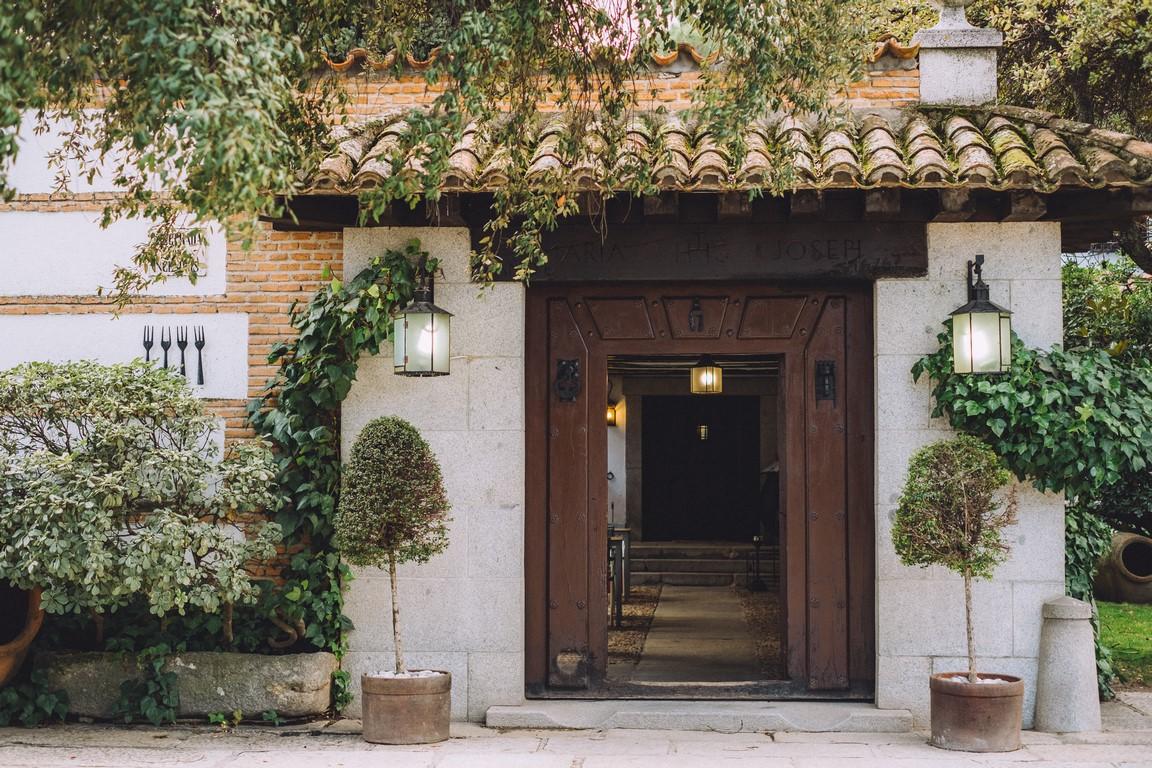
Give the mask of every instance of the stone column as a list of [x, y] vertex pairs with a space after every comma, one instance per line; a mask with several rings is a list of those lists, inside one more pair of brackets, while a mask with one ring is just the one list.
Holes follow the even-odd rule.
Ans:
[[1046, 602], [1043, 607], [1035, 723], [1035, 730], [1063, 733], [1101, 730], [1101, 723], [1091, 605], [1073, 598], [1064, 596]]
[[998, 49], [1003, 45], [1003, 34], [997, 30], [975, 27], [967, 21], [965, 8], [975, 0], [936, 0], [941, 10], [937, 26], [916, 32], [911, 41], [920, 45], [920, 101], [926, 104], [972, 105], [995, 102], [997, 98], [997, 67]]

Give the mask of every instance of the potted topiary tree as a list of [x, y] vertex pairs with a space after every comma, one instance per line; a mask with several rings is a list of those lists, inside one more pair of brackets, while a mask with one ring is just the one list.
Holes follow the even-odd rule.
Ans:
[[363, 734], [365, 741], [388, 744], [416, 744], [443, 741], [449, 737], [451, 677], [449, 672], [433, 670], [408, 670], [403, 659], [397, 566], [406, 562], [425, 562], [446, 548], [449, 507], [437, 459], [414, 426], [394, 416], [372, 420], [358, 435], [343, 473], [335, 529], [336, 542], [346, 559], [354, 565], [387, 568], [391, 586], [391, 613], [395, 658], [395, 670], [366, 673], [362, 676]]
[[968, 666], [967, 672], [948, 672], [931, 675], [931, 743], [939, 748], [978, 752], [1012, 751], [1019, 748], [1022, 719], [1023, 681], [1018, 677], [977, 672], [975, 661], [972, 586], [974, 579], [988, 579], [1009, 552], [1001, 534], [1004, 528], [1014, 522], [1016, 505], [1014, 492], [1002, 493], [1012, 477], [995, 453], [977, 438], [963, 435], [928, 445], [914, 454], [891, 532], [897, 554], [906, 566], [941, 565], [963, 576]]

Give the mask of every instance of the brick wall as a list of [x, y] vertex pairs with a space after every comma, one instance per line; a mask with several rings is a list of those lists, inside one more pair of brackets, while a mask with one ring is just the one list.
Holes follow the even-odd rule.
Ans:
[[[347, 88], [351, 98], [349, 113], [354, 121], [367, 119], [396, 108], [405, 108], [429, 102], [444, 89], [436, 85], [427, 85], [421, 72], [408, 70], [399, 77], [388, 72], [376, 72], [357, 65], [345, 72], [333, 75]], [[900, 60], [888, 55], [869, 63], [864, 79], [851, 85], [841, 97], [855, 109], [874, 108], [898, 108], [916, 104], [919, 100], [919, 71], [916, 60]], [[634, 86], [641, 110], [662, 107], [672, 110], [683, 110], [691, 106], [691, 94], [700, 81], [699, 69], [666, 67], [656, 71], [649, 77], [638, 80]], [[546, 111], [557, 109], [556, 94], [552, 93], [542, 97], [541, 108]]]
[[[224, 313], [245, 313], [249, 316], [248, 383], [249, 396], [258, 395], [276, 368], [266, 363], [272, 344], [294, 336], [289, 321], [289, 311], [294, 301], [306, 302], [322, 283], [325, 266], [335, 275], [341, 274], [343, 245], [341, 232], [276, 232], [263, 223], [251, 250], [245, 251], [239, 242], [230, 242], [228, 248], [226, 293], [216, 296], [163, 296], [137, 300], [123, 310], [123, 314]], [[110, 306], [106, 299], [96, 296], [0, 296], [0, 315], [92, 314], [110, 312]], [[0, 214], [7, 211], [100, 211], [108, 195], [81, 195], [61, 197], [36, 194], [20, 196], [10, 204], [0, 204]], [[213, 399], [205, 401], [210, 411], [224, 419], [226, 441], [251, 435], [245, 423], [246, 399]], [[126, 263], [131, 254], [124, 254]]]

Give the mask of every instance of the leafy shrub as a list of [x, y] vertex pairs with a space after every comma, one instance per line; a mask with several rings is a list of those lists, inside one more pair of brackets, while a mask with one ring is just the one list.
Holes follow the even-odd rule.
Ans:
[[391, 582], [396, 671], [405, 671], [400, 640], [396, 566], [403, 562], [425, 562], [447, 546], [448, 503], [439, 465], [429, 446], [410, 423], [395, 417], [383, 417], [370, 422], [357, 437], [343, 475], [338, 511], [335, 523], [337, 544], [348, 561], [357, 565], [388, 568]]
[[256, 513], [275, 508], [274, 467], [268, 447], [259, 443], [238, 444], [218, 463], [211, 434], [214, 424], [178, 373], [138, 361], [118, 366], [91, 362], [27, 363], [0, 374], [0, 577], [22, 588], [43, 587], [43, 608], [50, 613], [114, 611], [141, 595], [155, 615], [196, 607], [212, 613], [234, 603], [255, 600], [257, 590], [245, 567], [251, 561], [272, 558], [279, 538], [278, 526], [253, 522]]
[[996, 567], [1005, 559], [1008, 549], [1002, 538], [1003, 529], [1014, 522], [1016, 502], [1012, 493], [1004, 503], [998, 496], [999, 491], [1011, 482], [1011, 475], [994, 452], [980, 440], [966, 434], [931, 444], [914, 453], [892, 528], [892, 538], [897, 553], [906, 566], [941, 565], [964, 577], [967, 648], [970, 682], [977, 682], [973, 641], [972, 602], [972, 579], [989, 579]]
[[[988, 444], [1020, 480], [1030, 480], [1038, 489], [1065, 493], [1069, 504], [1066, 516], [1066, 591], [1075, 598], [1091, 602], [1095, 565], [1110, 542], [1110, 530], [1095, 516], [1107, 491], [1128, 479], [1146, 474], [1152, 465], [1152, 363], [1139, 357], [1112, 355], [1101, 349], [1039, 351], [1027, 348], [1018, 337], [1013, 337], [1011, 371], [999, 376], [962, 376], [953, 373], [950, 331], [939, 334], [940, 350], [919, 360], [911, 370], [917, 379], [925, 373], [931, 378], [935, 417], [946, 417], [953, 428], [978, 437]], [[1110, 695], [1110, 675], [1106, 650], [1097, 646], [1101, 691]]]

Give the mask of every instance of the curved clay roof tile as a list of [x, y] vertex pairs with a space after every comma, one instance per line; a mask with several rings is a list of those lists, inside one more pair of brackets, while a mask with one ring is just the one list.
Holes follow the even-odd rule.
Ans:
[[1098, 146], [1084, 147], [1083, 154], [1084, 158], [1093, 177], [1106, 182], [1121, 182], [1131, 180], [1135, 175], [1133, 168], [1116, 155], [1108, 150]]
[[820, 139], [819, 143], [820, 153], [823, 158], [826, 158], [834, 152], [847, 152], [852, 158], [856, 158], [858, 153], [853, 140], [844, 130], [837, 129], [826, 132]]
[[908, 178], [907, 170], [902, 163], [896, 164], [885, 163], [876, 165], [870, 170], [865, 178], [867, 185], [895, 185], [904, 183]]
[[[585, 188], [637, 179], [672, 190], [741, 189], [779, 181], [778, 170], [788, 170], [789, 182], [804, 187], [838, 187], [970, 185], [1048, 190], [1068, 186], [1152, 186], [1152, 144], [1111, 132], [1096, 133], [1075, 123], [1072, 134], [1060, 128], [1068, 123], [1035, 110], [995, 107], [963, 109], [943, 116], [938, 109], [915, 110], [897, 119], [878, 114], [858, 116], [855, 123], [809, 127], [797, 118], [751, 123], [740, 138], [745, 153], [738, 158], [705, 127], [688, 124], [678, 114], [640, 113], [609, 133], [624, 143], [608, 156], [604, 126], [590, 121], [580, 147], [569, 147], [566, 117], [553, 115], [530, 127], [537, 133], [528, 175], [551, 179], [561, 172]], [[405, 146], [410, 124], [392, 114], [359, 126], [333, 128], [332, 149], [308, 178], [309, 189], [350, 193], [384, 183], [399, 165], [406, 177], [422, 174], [427, 147], [418, 146], [401, 159], [395, 156]], [[507, 150], [495, 147], [485, 126], [469, 125], [448, 154], [444, 188], [481, 191], [507, 183], [510, 159]]]
[[[869, 183], [877, 183], [882, 180], [888, 183], [902, 182], [907, 179], [909, 173], [907, 165], [901, 156], [896, 150], [886, 147], [868, 154], [864, 166], [871, 169], [866, 177]], [[887, 169], [883, 175], [877, 175], [878, 169]]]

